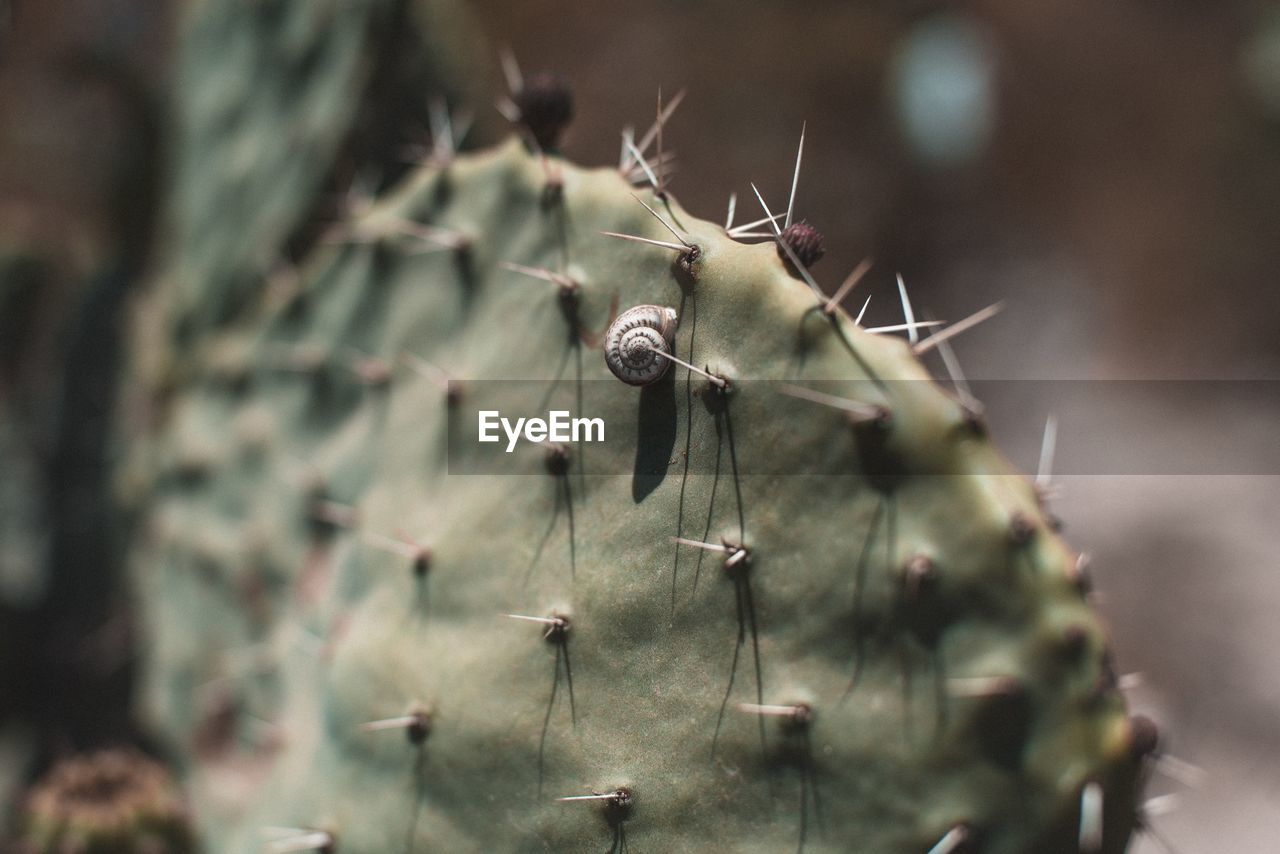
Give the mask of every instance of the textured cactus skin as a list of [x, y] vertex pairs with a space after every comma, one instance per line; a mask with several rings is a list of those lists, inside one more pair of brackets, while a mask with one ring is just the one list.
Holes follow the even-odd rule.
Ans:
[[[583, 170], [557, 160], [564, 190], [549, 194], [543, 165], [517, 142], [414, 174], [357, 224], [379, 240], [319, 249], [302, 268], [294, 297], [261, 301], [195, 351], [156, 433], [136, 462], [135, 483], [153, 495], [134, 566], [151, 642], [144, 699], [156, 726], [186, 760], [209, 850], [254, 851], [267, 824], [330, 830], [339, 852], [611, 850], [654, 851], [838, 851], [926, 852], [959, 821], [975, 828], [981, 852], [1076, 852], [1082, 786], [1096, 780], [1106, 789], [1104, 851], [1125, 849], [1140, 766], [1106, 656], [1106, 638], [1072, 576], [1076, 557], [1049, 528], [1035, 495], [900, 341], [829, 322], [771, 245], [742, 245], [671, 203], [666, 211], [702, 250], [691, 277], [669, 251], [601, 237], [602, 229], [670, 240], [614, 170]], [[448, 475], [443, 443], [450, 413], [441, 387], [394, 361], [404, 351], [433, 361], [461, 380], [561, 378], [551, 400], [572, 404], [577, 373], [590, 382], [584, 411], [619, 425], [671, 406], [676, 449], [703, 463], [722, 455], [721, 476], [687, 475], [678, 461], [641, 490], [631, 474], [569, 478], [573, 527], [542, 448], [523, 446], [512, 458], [526, 477]], [[677, 367], [645, 391], [613, 380], [598, 350], [574, 344], [554, 287], [499, 268], [502, 260], [563, 271], [581, 283], [581, 324], [600, 331], [616, 305], [656, 304], [680, 309], [676, 353], [734, 379], [865, 380], [864, 365], [893, 384], [887, 448], [924, 474], [884, 483], [867, 475], [877, 456], [836, 410], [797, 401], [783, 412], [742, 384], [728, 402], [729, 424], [705, 406], [706, 382]], [[744, 540], [754, 556], [748, 573], [763, 687], [758, 695], [750, 631], [732, 668], [740, 629], [734, 584], [707, 553], [694, 588], [696, 552], [682, 548], [673, 595], [674, 534], [700, 538]], [[1016, 676], [1027, 696], [1025, 744], [995, 698], [947, 696], [948, 678]], [[469, 250], [420, 253], [384, 224], [405, 216], [472, 236]], [[535, 626], [498, 615], [567, 613], [575, 724], [555, 651]], [[813, 707], [807, 739], [734, 707], [759, 700]], [[416, 703], [431, 710], [431, 732], [420, 749], [396, 732], [362, 732], [360, 723], [402, 715]], [[411, 559], [369, 546], [366, 534], [392, 536], [400, 528], [432, 548], [429, 573], [415, 576]], [[630, 820], [612, 827], [598, 803], [555, 803], [554, 798], [623, 787], [635, 792]], [[903, 567], [917, 554], [931, 558], [938, 574], [926, 608], [904, 598]], [[746, 471], [754, 459], [829, 470], [828, 476], [732, 475], [730, 451]], [[363, 382], [351, 368], [351, 348], [386, 359], [394, 368], [386, 384]], [[316, 498], [357, 509], [351, 528], [316, 522]], [[281, 354], [318, 354], [307, 370], [281, 370]], [[737, 674], [712, 758], [712, 741], [731, 672]], [[1069, 626], [1083, 630], [1082, 652], [1067, 653]], [[861, 677], [849, 692], [857, 647], [863, 648]], [[554, 671], [560, 688], [547, 718]], [[1010, 535], [1029, 520], [1029, 538]]]
[[[235, 316], [242, 301], [249, 298], [261, 272], [275, 264], [312, 210], [329, 173], [368, 161], [368, 151], [344, 152], [344, 148], [376, 146], [378, 140], [354, 139], [362, 129], [369, 136], [382, 115], [406, 122], [420, 120], [428, 95], [468, 96], [477, 76], [461, 71], [475, 42], [470, 22], [456, 4], [442, 0], [374, 0], [295, 2], [288, 0], [193, 0], [185, 10], [175, 83], [172, 180], [165, 266], [176, 322], [171, 332], [186, 336]], [[412, 48], [413, 63], [397, 54], [396, 34]]]

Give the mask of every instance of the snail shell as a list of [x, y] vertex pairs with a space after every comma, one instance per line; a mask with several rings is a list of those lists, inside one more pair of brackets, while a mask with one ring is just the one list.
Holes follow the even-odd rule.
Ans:
[[672, 365], [671, 360], [663, 358], [658, 354], [671, 353], [677, 321], [677, 313], [673, 308], [651, 305], [640, 305], [623, 312], [608, 327], [604, 342], [605, 359], [610, 370], [625, 383], [638, 386], [651, 384], [662, 378]]

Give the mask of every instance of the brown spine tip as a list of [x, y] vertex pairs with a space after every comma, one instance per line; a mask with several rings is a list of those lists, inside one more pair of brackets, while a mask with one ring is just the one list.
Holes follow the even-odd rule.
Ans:
[[937, 580], [937, 571], [934, 562], [925, 555], [915, 555], [905, 565], [903, 571], [904, 592], [908, 601], [916, 601], [925, 593], [932, 589]]
[[1104, 649], [1099, 660], [1099, 672], [1093, 688], [1093, 697], [1099, 700], [1115, 693], [1118, 689], [1119, 683], [1115, 668], [1113, 655], [1110, 649]]
[[1093, 591], [1093, 584], [1091, 566], [1091, 562], [1087, 554], [1081, 553], [1067, 571], [1067, 575], [1072, 585], [1082, 597], [1088, 597]]
[[1089, 640], [1088, 630], [1084, 626], [1077, 624], [1071, 624], [1064, 629], [1062, 637], [1062, 648], [1068, 657], [1077, 658], [1086, 650]]
[[859, 412], [846, 412], [846, 421], [857, 431], [866, 430], [883, 435], [888, 433], [892, 425], [892, 412], [889, 407], [881, 404], [874, 404], [871, 408], [873, 412], [869, 415]]
[[1019, 546], [1029, 543], [1035, 533], [1036, 527], [1034, 521], [1025, 513], [1019, 511], [1012, 514], [1009, 524], [1009, 536], [1012, 543]]
[[572, 625], [570, 618], [566, 615], [557, 613], [553, 613], [550, 618], [552, 620], [545, 634], [546, 641], [556, 644], [566, 643]]
[[752, 551], [744, 545], [723, 538], [721, 543], [725, 550], [725, 559], [722, 566], [730, 576], [744, 574], [752, 563]]
[[539, 148], [545, 151], [555, 149], [562, 133], [573, 118], [573, 97], [569, 83], [564, 76], [554, 72], [542, 71], [525, 77], [523, 87], [512, 96], [520, 115], [520, 121]]
[[560, 302], [568, 309], [576, 310], [579, 303], [581, 292], [581, 288], [579, 284], [572, 280], [567, 280], [562, 282], [558, 286], [557, 295]]
[[729, 397], [737, 390], [730, 379], [725, 373], [711, 369], [710, 365], [705, 365], [704, 372], [707, 382], [694, 392], [702, 397], [709, 410], [715, 413], [722, 413], [727, 406]]
[[426, 577], [429, 572], [433, 556], [433, 552], [429, 549], [423, 547], [414, 558], [412, 564], [412, 572], [415, 578], [422, 579]]
[[[781, 232], [781, 240], [789, 247], [796, 257], [806, 268], [810, 267], [822, 258], [825, 254], [823, 234], [805, 221], [792, 223]], [[784, 250], [779, 246], [778, 253], [784, 262], [789, 260]]]
[[619, 787], [611, 793], [611, 797], [604, 802], [607, 820], [613, 824], [628, 820], [634, 807], [635, 797], [633, 791], [628, 787]]
[[409, 743], [415, 746], [420, 746], [426, 741], [431, 729], [431, 717], [428, 711], [419, 709], [411, 713], [411, 721], [406, 728], [406, 733]]
[[784, 729], [795, 732], [806, 730], [813, 723], [815, 712], [808, 703], [800, 702], [793, 704], [792, 714], [782, 719]]
[[689, 247], [676, 258], [676, 267], [679, 272], [691, 281], [696, 281], [698, 276], [698, 265], [701, 259], [702, 251], [700, 247], [696, 244]]
[[979, 438], [987, 437], [988, 429], [985, 413], [981, 407], [968, 403], [962, 403], [962, 423], [970, 435]]
[[568, 474], [571, 456], [568, 448], [559, 444], [549, 446], [545, 455], [545, 463], [548, 473], [555, 477], [561, 477]]
[[970, 854], [979, 850], [979, 843], [978, 834], [972, 825], [966, 822], [957, 822], [945, 834], [928, 848], [929, 854]]
[[1134, 715], [1129, 718], [1129, 733], [1128, 737], [1130, 754], [1137, 760], [1143, 759], [1155, 753], [1159, 746], [1160, 737], [1158, 725], [1148, 717], [1143, 715]]

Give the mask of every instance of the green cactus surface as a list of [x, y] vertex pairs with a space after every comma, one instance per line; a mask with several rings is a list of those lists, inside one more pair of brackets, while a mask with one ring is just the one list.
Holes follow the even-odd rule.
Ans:
[[169, 191], [168, 230], [164, 241], [165, 271], [174, 322], [168, 332], [183, 341], [206, 327], [228, 321], [251, 296], [257, 275], [288, 254], [288, 240], [303, 238], [308, 216], [326, 205], [321, 192], [332, 173], [349, 173], [381, 155], [388, 133], [403, 134], [405, 126], [388, 129], [386, 122], [415, 123], [425, 116], [428, 98], [469, 94], [477, 81], [464, 67], [474, 38], [470, 22], [458, 5], [446, 0], [317, 0], [308, 3], [285, 0], [193, 0], [185, 5], [172, 100], [176, 116], [169, 146], [174, 153]]
[[[208, 850], [247, 851], [305, 845], [336, 851], [925, 852], [1122, 852], [1131, 833], [1148, 727], [1128, 717], [1111, 670], [1106, 635], [1087, 603], [1077, 555], [1056, 535], [1033, 486], [996, 452], [973, 410], [936, 385], [906, 339], [867, 331], [822, 303], [773, 242], [747, 244], [611, 169], [582, 169], [518, 140], [417, 170], [305, 259], [283, 288], [266, 289], [185, 356], [132, 470], [133, 488], [150, 497], [132, 565], [149, 640], [143, 693], [151, 722], [183, 760]], [[626, 440], [566, 447], [521, 442], [499, 473], [467, 474], [495, 458], [471, 440], [477, 409], [514, 410], [514, 379], [542, 392], [548, 405], [599, 418]], [[713, 377], [675, 365], [643, 388], [615, 380], [600, 350], [601, 333], [618, 313], [640, 304], [676, 309], [673, 353]], [[674, 243], [678, 249], [608, 237], [603, 231]]]

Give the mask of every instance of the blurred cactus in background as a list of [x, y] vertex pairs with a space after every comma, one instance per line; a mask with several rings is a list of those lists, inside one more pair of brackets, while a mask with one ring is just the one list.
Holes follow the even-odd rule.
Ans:
[[157, 852], [194, 850], [196, 845], [185, 808], [174, 784], [163, 767], [136, 752], [116, 748], [61, 761], [30, 793], [25, 804], [25, 829], [18, 849], [23, 852], [82, 852], [86, 854], [110, 854], [123, 851]]
[[131, 641], [121, 573], [124, 537], [112, 482], [113, 453], [109, 438], [114, 413], [127, 289], [142, 273], [155, 219], [161, 108], [157, 73], [163, 41], [155, 15], [139, 15], [137, 4], [118, 3], [115, 16], [94, 15], [84, 4], [5, 3], [0, 67], [0, 414], [0, 732], [5, 750], [0, 799], [17, 807], [23, 778], [38, 773], [60, 755], [139, 737], [129, 719]]

